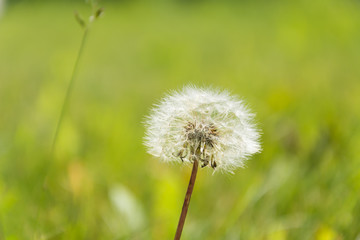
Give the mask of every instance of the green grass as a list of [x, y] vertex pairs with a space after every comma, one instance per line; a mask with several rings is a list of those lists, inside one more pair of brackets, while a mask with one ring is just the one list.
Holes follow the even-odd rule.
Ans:
[[106, 14], [92, 26], [53, 157], [50, 151], [62, 104], [81, 40], [82, 31], [74, 19], [73, 12], [76, 8], [86, 17], [90, 11], [87, 5], [23, 3], [10, 6], [0, 19], [0, 239], [173, 239], [191, 169], [189, 166], [164, 164], [148, 155], [142, 144], [144, 128], [142, 123], [151, 106], [169, 90], [181, 88], [184, 84], [209, 85], [225, 89], [243, 97], [257, 114], [257, 120], [262, 130], [263, 152], [248, 160], [247, 167], [231, 175], [212, 174], [210, 168], [199, 171], [182, 239], [320, 239], [355, 239], [360, 233], [360, 155], [358, 150], [360, 143], [359, 112], [360, 94], [360, 4], [354, 1], [291, 1], [224, 3], [177, 4], [173, 3], [104, 4]]

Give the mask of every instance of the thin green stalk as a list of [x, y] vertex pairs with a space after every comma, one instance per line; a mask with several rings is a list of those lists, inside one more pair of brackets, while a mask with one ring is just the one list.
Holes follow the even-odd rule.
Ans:
[[[37, 232], [39, 228], [39, 218], [41, 206], [45, 201], [48, 196], [46, 193], [47, 187], [47, 179], [53, 163], [54, 153], [63, 121], [69, 102], [76, 77], [78, 70], [79, 63], [84, 49], [88, 34], [89, 30], [87, 26], [84, 31], [77, 57], [74, 66], [70, 81], [67, 88], [66, 93], [61, 109], [60, 115], [57, 123], [54, 137], [52, 142], [50, 156], [51, 160], [48, 162], [48, 166], [45, 168], [46, 173], [44, 177], [43, 184], [40, 195], [41, 198], [39, 202], [37, 211], [36, 216], [36, 228]], [[39, 236], [35, 236], [35, 240], [36, 238]]]
[[86, 41], [88, 33], [88, 28], [85, 28], [81, 44], [79, 50], [72, 74], [66, 93], [65, 98], [62, 105], [61, 112], [57, 125], [51, 148], [51, 155], [53, 155], [58, 139], [59, 131], [60, 131], [63, 120], [69, 101], [74, 84], [78, 69], [78, 67], [83, 51]]

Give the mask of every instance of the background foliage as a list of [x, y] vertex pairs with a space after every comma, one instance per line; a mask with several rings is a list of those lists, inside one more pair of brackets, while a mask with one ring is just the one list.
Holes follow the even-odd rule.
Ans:
[[360, 2], [348, 0], [310, 1], [228, 1], [220, 3], [215, 1], [158, 1], [151, 3], [147, 1], [101, 2], [106, 14], [92, 26], [54, 156], [49, 153], [55, 128], [80, 43], [82, 31], [73, 18], [75, 8], [84, 16], [90, 15], [90, 7], [82, 2], [11, 1], [0, 18], [0, 239], [171, 239], [174, 234], [190, 172], [190, 166], [164, 164], [146, 154], [142, 143], [144, 118], [150, 107], [171, 89], [178, 89], [188, 83], [222, 88], [243, 97], [257, 114], [257, 119], [262, 131], [263, 152], [254, 157], [234, 175], [212, 174], [211, 169], [202, 169], [199, 173], [182, 239], [360, 239], [360, 161], [359, 157], [360, 135], [359, 121], [360, 85]]

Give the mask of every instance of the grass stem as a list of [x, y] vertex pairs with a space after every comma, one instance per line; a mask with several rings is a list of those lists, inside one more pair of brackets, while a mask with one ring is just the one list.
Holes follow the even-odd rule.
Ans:
[[[85, 28], [76, 60], [74, 66], [70, 81], [68, 85], [63, 103], [61, 109], [60, 115], [57, 123], [56, 128], [51, 147], [50, 158], [53, 158], [48, 163], [46, 167], [46, 172], [43, 180], [41, 189], [39, 205], [37, 210], [36, 219], [36, 231], [39, 227], [40, 215], [40, 211], [41, 207], [45, 201], [45, 199], [49, 197], [46, 193], [48, 187], [47, 184], [47, 180], [50, 171], [53, 164], [54, 153], [59, 136], [59, 134], [64, 117], [67, 108], [76, 77], [78, 70], [79, 63], [81, 58], [86, 41], [88, 34], [88, 28]], [[38, 233], [35, 233], [36, 239]]]
[[88, 28], [85, 28], [83, 36], [79, 50], [74, 67], [72, 74], [66, 93], [61, 109], [61, 111], [59, 119], [57, 123], [56, 129], [51, 148], [51, 155], [53, 155], [56, 145], [61, 127], [64, 117], [69, 101], [74, 84], [78, 69], [78, 67], [83, 51], [86, 41], [88, 33]]

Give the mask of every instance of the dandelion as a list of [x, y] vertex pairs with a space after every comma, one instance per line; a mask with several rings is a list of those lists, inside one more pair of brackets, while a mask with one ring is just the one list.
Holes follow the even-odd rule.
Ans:
[[208, 88], [197, 88], [190, 86], [186, 86], [181, 92], [174, 92], [164, 97], [162, 101], [152, 109], [151, 113], [146, 122], [147, 132], [146, 130], [145, 144], [148, 148], [148, 152], [166, 162], [178, 162], [193, 163], [193, 168], [187, 193], [185, 199], [175, 239], [180, 239], [181, 234], [194, 184], [199, 163], [203, 167], [210, 167], [216, 170], [233, 173], [236, 168], [243, 167], [246, 160], [251, 155], [260, 151], [259, 136], [258, 130], [253, 122], [253, 115], [248, 109], [242, 101], [225, 91], [219, 91]]
[[221, 170], [231, 172], [236, 168], [244, 166], [244, 161], [252, 154], [256, 153], [261, 149], [258, 141], [259, 135], [255, 126], [252, 122], [253, 115], [246, 107], [243, 102], [235, 97], [231, 96], [225, 91], [221, 92], [208, 89], [200, 89], [192, 87], [186, 87], [180, 92], [176, 92], [167, 96], [153, 109], [151, 114], [147, 120], [147, 130], [145, 141], [149, 153], [167, 162], [173, 161], [188, 162], [193, 163], [196, 159], [200, 162], [202, 167], [209, 166], [216, 170]]

